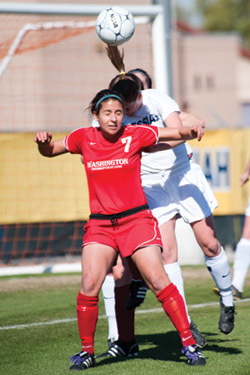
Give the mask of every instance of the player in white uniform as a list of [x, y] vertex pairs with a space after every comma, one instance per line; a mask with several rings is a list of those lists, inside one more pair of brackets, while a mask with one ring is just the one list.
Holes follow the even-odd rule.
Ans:
[[[233, 269], [234, 269], [233, 276], [232, 284], [233, 294], [235, 299], [242, 299], [242, 295], [245, 281], [250, 264], [250, 197], [246, 208], [245, 215], [245, 219], [241, 238], [237, 245], [236, 249], [234, 262]], [[242, 186], [249, 180], [250, 172], [250, 160], [244, 172], [240, 178], [240, 186]]]
[[[177, 216], [182, 216], [185, 221], [191, 225], [198, 243], [204, 252], [206, 265], [220, 292], [220, 306], [221, 310], [219, 324], [220, 331], [226, 334], [231, 332], [234, 326], [234, 308], [231, 284], [231, 277], [228, 259], [216, 236], [212, 213], [217, 204], [216, 200], [199, 165], [190, 160], [191, 150], [185, 143], [170, 150], [154, 153], [143, 154], [141, 165], [142, 184], [151, 210], [159, 222], [164, 244], [163, 259], [165, 269], [171, 280], [178, 288], [184, 299], [183, 281], [180, 266], [178, 262], [178, 252], [175, 234], [175, 227]], [[124, 65], [122, 59], [113, 66], [120, 66], [121, 74], [111, 81], [110, 87], [121, 93], [125, 99], [125, 115], [124, 123], [130, 123], [134, 124], [145, 123], [156, 125], [160, 127], [169, 126], [169, 117], [173, 112], [180, 111], [178, 106], [172, 99], [156, 90], [146, 90], [140, 91], [138, 86], [136, 91], [134, 86], [129, 84], [132, 78], [124, 75]], [[108, 49], [108, 55], [112, 62], [118, 57], [113, 47], [113, 51]]]

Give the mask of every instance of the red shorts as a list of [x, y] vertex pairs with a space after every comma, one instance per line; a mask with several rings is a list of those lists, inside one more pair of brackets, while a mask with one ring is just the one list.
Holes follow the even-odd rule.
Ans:
[[112, 226], [111, 220], [88, 219], [89, 220], [84, 227], [85, 232], [83, 242], [83, 246], [89, 245], [95, 243], [100, 243], [112, 247], [124, 257], [130, 256], [139, 248], [151, 245], [159, 245], [162, 249], [162, 242], [157, 220], [155, 219], [150, 210], [145, 210], [126, 217], [117, 219], [117, 220]]

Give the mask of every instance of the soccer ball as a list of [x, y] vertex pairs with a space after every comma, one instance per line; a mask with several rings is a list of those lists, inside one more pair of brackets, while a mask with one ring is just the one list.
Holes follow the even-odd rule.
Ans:
[[132, 36], [134, 32], [135, 28], [135, 24], [133, 16], [130, 12], [123, 8], [117, 6], [113, 6], [102, 11], [98, 16], [96, 22], [96, 30], [99, 37], [102, 41], [108, 44], [113, 46], [117, 46], [122, 44], [128, 41]]

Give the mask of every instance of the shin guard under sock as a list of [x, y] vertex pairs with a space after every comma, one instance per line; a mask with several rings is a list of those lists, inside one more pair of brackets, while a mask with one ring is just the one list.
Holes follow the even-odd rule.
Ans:
[[164, 310], [179, 333], [181, 340], [183, 346], [195, 345], [195, 341], [193, 338], [190, 328], [184, 302], [182, 297], [175, 286], [171, 283], [158, 293], [156, 296], [159, 302], [161, 303]]
[[233, 297], [231, 287], [232, 282], [231, 281], [231, 277], [229, 263], [227, 256], [223, 248], [221, 246], [221, 250], [220, 254], [214, 257], [209, 257], [205, 256], [205, 263], [219, 290], [223, 304], [226, 306], [233, 306]]
[[94, 353], [94, 336], [97, 322], [98, 318], [98, 296], [85, 296], [79, 292], [77, 298], [77, 316], [80, 339], [82, 340], [82, 350], [92, 354]]

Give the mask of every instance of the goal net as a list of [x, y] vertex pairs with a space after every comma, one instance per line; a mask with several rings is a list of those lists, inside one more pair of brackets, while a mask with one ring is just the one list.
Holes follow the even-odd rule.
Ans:
[[[51, 14], [9, 13], [0, 11], [0, 164], [0, 266], [44, 261], [53, 258], [69, 261], [80, 255], [83, 232], [82, 228], [89, 214], [87, 186], [83, 167], [78, 156], [65, 155], [51, 160], [41, 157], [33, 140], [36, 131], [45, 130], [51, 131], [55, 138], [61, 137], [76, 128], [90, 125], [90, 119], [86, 109], [93, 96], [101, 89], [108, 87], [109, 82], [117, 73], [106, 55], [105, 46], [98, 38], [95, 29], [95, 15], [57, 15]], [[141, 67], [153, 76], [154, 72], [152, 53], [152, 17], [136, 17], [136, 30], [132, 39], [124, 45], [126, 70]]]

